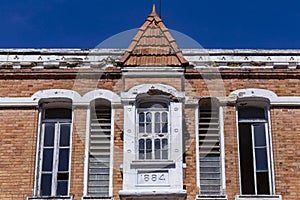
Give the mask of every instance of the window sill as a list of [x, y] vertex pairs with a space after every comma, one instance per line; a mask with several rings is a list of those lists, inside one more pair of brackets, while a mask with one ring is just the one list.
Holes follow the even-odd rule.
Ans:
[[161, 200], [161, 199], [168, 200], [185, 200], [187, 195], [186, 190], [182, 190], [166, 189], [158, 189], [153, 191], [153, 190], [146, 189], [144, 190], [123, 190], [119, 191], [119, 193], [121, 200], [142, 200], [146, 199]]
[[197, 195], [196, 198], [196, 200], [227, 200], [227, 196], [225, 195]]
[[43, 197], [27, 197], [26, 200], [72, 200], [75, 198], [72, 196], [47, 196]]
[[166, 160], [165, 161], [159, 160], [153, 160], [149, 161], [145, 160], [141, 160], [136, 161], [132, 161], [131, 166], [130, 164], [131, 169], [145, 169], [143, 168], [152, 169], [163, 169], [176, 168], [176, 165], [174, 161]]
[[236, 200], [280, 200], [282, 199], [281, 195], [237, 195], [235, 199]]

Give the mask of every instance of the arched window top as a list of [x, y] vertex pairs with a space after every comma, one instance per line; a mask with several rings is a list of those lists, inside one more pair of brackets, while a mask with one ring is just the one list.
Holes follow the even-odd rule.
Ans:
[[73, 102], [78, 100], [82, 98], [81, 97], [77, 92], [71, 90], [59, 89], [51, 89], [47, 90], [42, 90], [37, 92], [33, 95], [32, 96], [33, 100], [38, 101], [40, 101], [44, 99], [49, 99], [60, 98], [69, 99], [73, 101]]
[[44, 98], [39, 101], [39, 106], [45, 109], [54, 108], [66, 108], [71, 109], [72, 107], [72, 99], [66, 98]]
[[163, 97], [167, 98], [171, 101], [179, 102], [180, 100], [181, 102], [184, 97], [184, 93], [182, 92], [178, 92], [174, 87], [166, 85], [160, 84], [141, 84], [143, 85], [139, 85], [132, 88], [126, 92], [122, 93], [122, 97], [123, 99], [127, 99], [133, 101], [140, 99], [144, 97]]
[[158, 96], [146, 96], [148, 97], [143, 97], [138, 99], [137, 102], [137, 107], [140, 108], [145, 108], [150, 109], [148, 108], [159, 109], [165, 109], [169, 107], [170, 100], [164, 97]]
[[106, 99], [99, 98], [97, 99], [93, 99], [95, 100], [91, 101], [91, 107], [99, 107], [97, 106], [109, 108], [111, 107], [111, 101], [110, 101]]
[[213, 97], [211, 98], [203, 98], [199, 100], [199, 107], [201, 108], [205, 107], [204, 108], [210, 107], [208, 108], [214, 109], [218, 109], [220, 104], [218, 99], [217, 98], [213, 98]]
[[100, 90], [89, 91], [91, 92], [86, 93], [83, 97], [84, 100], [90, 102], [94, 100], [101, 99], [107, 100], [107, 101], [116, 103], [121, 101], [119, 96], [115, 93], [111, 91], [102, 89], [98, 89]]
[[234, 91], [229, 95], [232, 96], [237, 96], [239, 98], [256, 97], [266, 98], [267, 99], [272, 100], [277, 98], [277, 95], [273, 92], [269, 90], [254, 88], [245, 88], [247, 89], [242, 89]]
[[141, 108], [157, 108], [155, 109], [163, 108], [167, 108], [168, 106], [166, 103], [162, 102], [143, 102], [141, 103], [140, 103], [138, 107]]
[[239, 119], [265, 119], [267, 118], [266, 109], [261, 107], [247, 106], [240, 106], [238, 109], [238, 115]]
[[72, 100], [67, 98], [50, 98], [46, 99], [42, 99], [39, 101], [39, 105], [43, 112], [42, 113], [42, 119], [45, 120], [55, 120], [53, 119], [60, 120], [66, 119], [71, 120], [72, 118]]
[[261, 107], [261, 108], [268, 107], [270, 104], [270, 100], [268, 98], [260, 97], [245, 97], [241, 98], [238, 98], [237, 102], [237, 106], [244, 106]]
[[267, 110], [268, 112], [270, 102], [269, 99], [264, 98], [260, 97], [244, 97], [246, 98], [242, 98], [238, 99], [237, 103], [237, 107], [239, 120], [244, 119], [267, 119]]

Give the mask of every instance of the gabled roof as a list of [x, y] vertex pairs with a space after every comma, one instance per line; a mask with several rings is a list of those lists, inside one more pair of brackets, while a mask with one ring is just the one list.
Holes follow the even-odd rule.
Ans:
[[123, 66], [187, 66], [189, 63], [183, 56], [181, 51], [177, 45], [175, 41], [161, 19], [156, 12], [154, 4], [152, 12], [145, 21], [146, 22], [142, 25], [133, 39], [127, 50], [120, 60], [119, 59], [118, 65]]

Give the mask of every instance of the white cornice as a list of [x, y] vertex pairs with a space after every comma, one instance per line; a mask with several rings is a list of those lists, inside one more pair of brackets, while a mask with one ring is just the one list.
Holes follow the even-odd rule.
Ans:
[[[113, 66], [116, 62], [123, 55], [126, 50], [124, 49], [0, 49], [0, 68], [9, 69], [26, 69], [30, 68], [34, 69], [53, 68], [57, 69], [76, 68], [96, 68], [108, 66]], [[212, 66], [218, 68], [272, 68], [276, 69], [289, 68], [300, 68], [300, 50], [276, 50], [254, 49], [182, 49], [182, 52], [185, 58], [194, 66], [203, 67]], [[133, 68], [129, 70], [137, 70]]]

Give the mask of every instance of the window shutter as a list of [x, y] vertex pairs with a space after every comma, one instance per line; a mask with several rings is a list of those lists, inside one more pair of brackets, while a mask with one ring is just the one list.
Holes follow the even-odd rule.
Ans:
[[200, 189], [202, 195], [221, 195], [221, 165], [220, 142], [219, 114], [219, 107], [208, 104], [209, 105], [200, 106], [199, 109], [199, 146], [200, 180]]
[[88, 194], [91, 196], [109, 196], [109, 183], [110, 171], [111, 133], [111, 108], [97, 108], [91, 113], [90, 134], [89, 170], [88, 185]]

